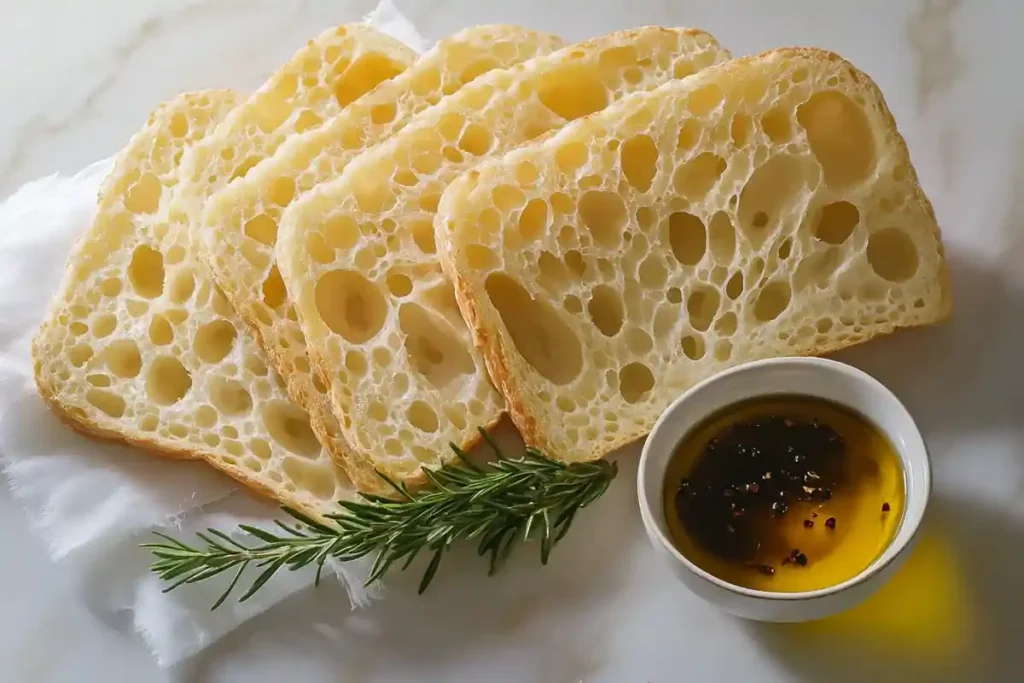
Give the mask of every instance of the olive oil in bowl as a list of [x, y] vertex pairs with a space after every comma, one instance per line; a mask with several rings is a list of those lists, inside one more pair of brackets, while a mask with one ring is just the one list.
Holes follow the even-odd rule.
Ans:
[[900, 458], [884, 434], [858, 413], [822, 399], [798, 395], [773, 395], [734, 404], [703, 421], [683, 437], [666, 469], [664, 505], [671, 540], [698, 567], [734, 585], [765, 591], [802, 592], [831, 587], [852, 578], [868, 567], [893, 540], [903, 515], [906, 488]]

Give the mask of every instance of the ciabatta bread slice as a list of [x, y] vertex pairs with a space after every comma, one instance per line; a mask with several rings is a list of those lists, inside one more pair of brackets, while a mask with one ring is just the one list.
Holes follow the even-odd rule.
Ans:
[[[241, 178], [261, 161], [271, 156], [286, 139], [316, 128], [381, 83], [401, 73], [415, 60], [416, 54], [411, 48], [367, 25], [349, 24], [324, 31], [301, 48], [258, 89], [225, 118], [210, 135], [184, 152], [169, 217], [175, 230], [185, 230], [196, 247], [201, 269], [208, 274], [208, 256], [202, 252], [201, 219], [203, 208], [210, 197], [233, 180]], [[319, 419], [322, 412], [314, 412], [313, 426], [317, 436], [339, 461], [345, 461], [345, 444], [336, 421]], [[364, 468], [352, 474], [359, 486], [382, 493], [383, 481]], [[269, 296], [284, 296], [280, 288]]]
[[352, 496], [351, 484], [314, 437], [304, 412], [288, 400], [283, 386], [213, 283], [202, 275], [195, 249], [185, 231], [169, 226], [168, 213], [182, 150], [197, 141], [240, 100], [230, 91], [210, 91], [183, 95], [161, 106], [118, 156], [113, 171], [101, 187], [95, 221], [75, 246], [69, 260], [67, 274], [32, 345], [36, 379], [42, 396], [55, 413], [77, 430], [91, 436], [129, 443], [174, 458], [201, 458], [251, 488], [315, 516], [337, 508], [334, 502]]
[[[503, 412], [504, 401], [491, 384], [457, 308], [452, 284], [440, 270], [434, 243], [433, 217], [441, 194], [451, 180], [480, 161], [553, 130], [573, 119], [597, 111], [628, 93], [646, 89], [725, 60], [729, 56], [708, 33], [687, 29], [642, 28], [597, 38], [504, 70], [487, 73], [415, 118], [393, 137], [350, 162], [338, 180], [319, 186], [285, 210], [277, 252], [280, 270], [295, 303], [314, 365], [331, 388], [332, 399], [348, 441], [380, 470], [402, 481], [418, 478], [422, 466], [433, 467], [452, 459], [449, 442], [468, 449], [478, 438], [477, 427], [494, 424]], [[525, 220], [544, 221], [544, 216], [532, 213]]]
[[[403, 73], [383, 83], [317, 128], [287, 140], [274, 155], [216, 194], [205, 207], [200, 234], [212, 274], [233, 307], [252, 328], [258, 341], [288, 386], [291, 397], [308, 411], [318, 432], [330, 431], [335, 422], [330, 401], [311, 371], [304, 340], [292, 303], [283, 289], [274, 254], [280, 215], [289, 204], [319, 183], [335, 179], [351, 159], [399, 130], [410, 118], [491, 69], [508, 67], [537, 55], [548, 53], [562, 45], [557, 37], [517, 26], [477, 26], [441, 40]], [[346, 461], [345, 466], [358, 484], [383, 483], [372, 470]]]
[[730, 62], [624, 100], [545, 139], [467, 173], [449, 187], [440, 204], [437, 227], [442, 264], [456, 283], [457, 299], [497, 385], [508, 399], [510, 414], [528, 442], [566, 461], [594, 459], [647, 433], [667, 405], [694, 383], [732, 365], [769, 356], [824, 354], [902, 327], [940, 322], [951, 310], [951, 292], [936, 218], [881, 93], [870, 78], [833, 53], [793, 47]]

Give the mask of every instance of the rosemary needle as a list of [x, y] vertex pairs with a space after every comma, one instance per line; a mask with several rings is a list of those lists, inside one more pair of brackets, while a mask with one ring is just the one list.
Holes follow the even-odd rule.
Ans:
[[618, 472], [615, 464], [603, 460], [587, 463], [559, 463], [528, 447], [520, 458], [507, 458], [484, 430], [479, 430], [496, 454], [496, 459], [480, 466], [470, 462], [463, 451], [452, 445], [459, 462], [426, 473], [433, 487], [416, 493], [380, 474], [397, 491], [398, 499], [366, 494], [361, 501], [341, 501], [342, 512], [327, 515], [323, 523], [287, 507], [282, 509], [295, 521], [276, 522], [279, 532], [246, 525], [239, 527], [249, 542], [241, 542], [214, 528], [196, 535], [204, 547], [194, 547], [161, 533], [161, 541], [143, 545], [156, 557], [150, 569], [168, 584], [164, 592], [233, 571], [232, 582], [211, 608], [216, 609], [228, 598], [250, 567], [260, 571], [239, 600], [247, 600], [281, 569], [295, 570], [308, 565], [317, 565], [316, 583], [328, 558], [346, 561], [377, 553], [366, 584], [379, 580], [397, 562], [404, 571], [422, 551], [432, 555], [418, 588], [421, 594], [435, 577], [444, 552], [457, 540], [477, 540], [479, 556], [488, 556], [490, 574], [494, 573], [518, 540], [539, 539], [541, 560], [545, 565], [554, 546], [566, 535], [578, 511], [602, 495]]

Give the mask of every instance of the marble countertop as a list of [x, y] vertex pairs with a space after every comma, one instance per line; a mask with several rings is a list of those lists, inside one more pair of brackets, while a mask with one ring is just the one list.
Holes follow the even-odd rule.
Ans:
[[[256, 618], [201, 655], [172, 670], [159, 671], [124, 622], [95, 614], [62, 568], [51, 564], [10, 496], [0, 493], [0, 680], [16, 682], [307, 681], [492, 680], [560, 682], [1022, 680], [1024, 655], [1017, 636], [1024, 611], [1024, 364], [1024, 128], [1024, 92], [1017, 86], [1024, 57], [1024, 3], [1005, 0], [864, 0], [846, 3], [805, 0], [628, 0], [395, 0], [429, 40], [478, 22], [515, 22], [555, 31], [572, 40], [641, 24], [692, 25], [708, 30], [739, 56], [782, 45], [813, 44], [839, 52], [873, 77], [883, 90], [942, 225], [953, 271], [956, 313], [950, 325], [897, 335], [841, 355], [893, 387], [919, 420], [935, 460], [935, 496], [921, 545], [901, 574], [870, 602], [848, 614], [810, 626], [769, 626], [739, 621], [713, 610], [686, 592], [657, 561], [643, 537], [633, 486], [635, 457], [622, 457], [620, 480], [542, 569], [531, 552], [523, 552], [499, 577], [484, 578], [475, 558], [456, 553], [444, 578], [424, 598], [415, 597], [414, 576], [392, 584], [389, 598], [357, 613], [341, 613], [317, 592], [303, 594]], [[72, 171], [117, 151], [159, 101], [185, 90], [208, 86], [255, 87], [304, 40], [330, 25], [358, 19], [376, 3], [366, 0], [36, 0], [5, 4], [0, 32], [0, 198], [39, 175]]]

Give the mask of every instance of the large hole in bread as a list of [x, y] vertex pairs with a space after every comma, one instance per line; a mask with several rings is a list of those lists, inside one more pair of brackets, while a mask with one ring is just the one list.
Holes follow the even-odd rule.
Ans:
[[868, 118], [861, 107], [843, 93], [836, 91], [818, 92], [797, 108], [797, 120], [806, 132], [812, 151], [820, 163], [826, 183], [832, 188], [842, 188], [863, 180], [872, 173], [876, 160], [875, 140]]
[[868, 261], [875, 273], [886, 280], [893, 282], [902, 282], [912, 277], [917, 271], [919, 263], [919, 258], [917, 250], [911, 238], [904, 230], [894, 227], [888, 227], [873, 233], [869, 236], [867, 250]]
[[149, 332], [149, 337], [152, 343], [159, 346], [163, 346], [171, 343], [174, 338], [173, 330], [167, 319], [163, 316], [158, 314], [154, 316], [150, 323]]
[[142, 362], [140, 351], [137, 344], [131, 340], [119, 340], [113, 342], [102, 352], [107, 365], [115, 376], [125, 378], [134, 378], [140, 373]]
[[368, 52], [354, 59], [334, 81], [334, 91], [337, 102], [343, 108], [374, 88], [378, 83], [392, 78], [403, 71], [403, 67], [382, 54], [374, 52]]
[[262, 419], [267, 431], [275, 442], [290, 452], [305, 457], [314, 458], [319, 454], [320, 445], [310, 426], [308, 415], [292, 403], [281, 400], [277, 400], [267, 403], [262, 409]]
[[639, 135], [627, 140], [620, 148], [621, 167], [628, 182], [638, 191], [645, 192], [650, 189], [653, 180], [657, 172], [659, 155], [658, 148], [649, 135]]
[[687, 212], [675, 212], [670, 215], [668, 229], [669, 244], [676, 259], [684, 266], [693, 266], [700, 262], [705, 254], [707, 238], [704, 224], [701, 219]]
[[111, 314], [100, 314], [95, 317], [91, 324], [92, 334], [97, 338], [103, 338], [110, 335], [115, 330], [117, 323], [117, 317]]
[[738, 215], [740, 226], [746, 234], [754, 249], [759, 248], [767, 236], [776, 226], [781, 213], [785, 208], [797, 200], [806, 183], [806, 163], [798, 158], [787, 154], [783, 154], [772, 158], [754, 171], [740, 193]]
[[700, 332], [708, 329], [718, 311], [720, 303], [720, 294], [716, 289], [698, 284], [691, 292], [687, 298], [687, 310], [691, 325]]
[[406, 225], [412, 236], [414, 241], [419, 250], [425, 254], [433, 254], [436, 252], [435, 235], [431, 219], [422, 219], [420, 220], [412, 220]]
[[136, 182], [131, 185], [126, 194], [124, 200], [125, 208], [133, 214], [149, 214], [154, 212], [158, 209], [162, 190], [162, 186], [158, 177], [154, 173], [147, 172], [142, 174]]
[[822, 241], [832, 244], [841, 244], [849, 238], [860, 219], [860, 213], [856, 206], [848, 202], [842, 201], [828, 204], [822, 208], [814, 229], [815, 237]]
[[218, 412], [227, 416], [235, 415], [251, 411], [253, 404], [250, 393], [236, 380], [215, 376], [210, 383], [210, 394], [212, 403]]
[[605, 191], [591, 190], [584, 193], [579, 202], [579, 212], [582, 221], [589, 231], [597, 244], [606, 247], [617, 247], [620, 243], [622, 234], [627, 221], [627, 214], [623, 200], [618, 194]]
[[529, 201], [521, 211], [518, 222], [520, 235], [523, 239], [528, 241], [536, 239], [544, 233], [548, 226], [548, 209], [547, 204], [543, 199], [536, 198]]
[[608, 93], [604, 84], [601, 71], [595, 65], [579, 62], [561, 62], [539, 76], [537, 86], [538, 97], [547, 108], [564, 119], [573, 120], [604, 109], [608, 102]]
[[485, 286], [489, 299], [500, 315], [517, 350], [526, 361], [553, 384], [563, 385], [569, 383], [581, 373], [583, 362], [583, 352], [578, 338], [557, 312], [542, 301], [535, 300], [519, 283], [503, 273], [493, 273], [486, 278]]
[[411, 425], [417, 429], [429, 433], [436, 432], [439, 426], [438, 418], [436, 413], [428, 404], [423, 401], [417, 400], [412, 403], [407, 411], [407, 417]]
[[359, 273], [346, 270], [335, 270], [322, 275], [315, 286], [315, 304], [319, 315], [326, 325], [334, 332], [354, 344], [364, 343], [375, 336], [383, 325], [387, 310], [386, 300], [375, 284]]
[[829, 280], [844, 260], [842, 252], [838, 247], [832, 247], [825, 251], [813, 253], [804, 258], [799, 264], [793, 276], [793, 286], [798, 292], [810, 284], [814, 284], [819, 288], [826, 288]]
[[776, 319], [789, 306], [792, 294], [790, 284], [784, 280], [773, 280], [765, 285], [758, 294], [753, 310], [755, 319], [760, 322], [766, 322]]
[[461, 375], [469, 375], [475, 372], [476, 368], [471, 356], [461, 341], [441, 321], [417, 304], [407, 303], [399, 308], [399, 325], [405, 336], [405, 348], [412, 365], [433, 385], [437, 387], [445, 386]]
[[717, 211], [711, 218], [708, 228], [708, 240], [712, 254], [716, 262], [723, 264], [730, 264], [735, 254], [736, 244], [736, 232], [728, 214], [723, 211]]
[[476, 156], [483, 156], [490, 150], [493, 143], [493, 136], [485, 127], [476, 123], [471, 123], [466, 126], [458, 143], [458, 147], [463, 151]]
[[232, 349], [237, 336], [237, 332], [234, 326], [226, 320], [216, 320], [198, 327], [194, 339], [194, 348], [198, 356], [203, 362], [212, 364], [220, 362], [229, 354]]
[[110, 417], [117, 419], [123, 417], [126, 407], [126, 403], [122, 397], [109, 391], [97, 389], [89, 389], [86, 394], [86, 400], [92, 405]]
[[691, 360], [699, 360], [705, 356], [705, 344], [703, 338], [697, 335], [691, 334], [683, 335], [681, 342], [681, 346], [685, 356]]
[[726, 169], [727, 165], [725, 160], [711, 152], [705, 152], [678, 166], [673, 176], [673, 186], [677, 193], [688, 200], [695, 201], [703, 199], [712, 189]]
[[155, 359], [149, 368], [146, 378], [146, 393], [154, 402], [164, 405], [171, 405], [181, 400], [191, 388], [192, 382], [190, 374], [177, 358], [170, 356], [160, 356]]
[[245, 222], [243, 229], [246, 236], [268, 246], [273, 246], [276, 242], [278, 226], [276, 220], [265, 213], [261, 213]]
[[654, 375], [649, 367], [639, 362], [631, 362], [619, 370], [619, 391], [624, 400], [628, 403], [636, 403], [645, 397], [655, 385]]
[[184, 304], [193, 294], [195, 287], [195, 282], [193, 274], [190, 270], [185, 270], [176, 274], [171, 283], [169, 289], [169, 298], [172, 303], [177, 304]]
[[588, 304], [588, 311], [592, 321], [602, 334], [611, 337], [618, 333], [622, 326], [624, 317], [623, 305], [619, 293], [612, 287], [605, 285], [598, 285], [592, 292], [591, 298]]
[[341, 214], [330, 217], [324, 224], [322, 230], [326, 244], [335, 249], [348, 250], [357, 244], [360, 238], [359, 228], [355, 220], [347, 214]]
[[140, 296], [151, 299], [159, 296], [163, 293], [164, 279], [164, 267], [161, 253], [146, 245], [139, 245], [134, 249], [128, 269], [129, 281], [134, 291]]

